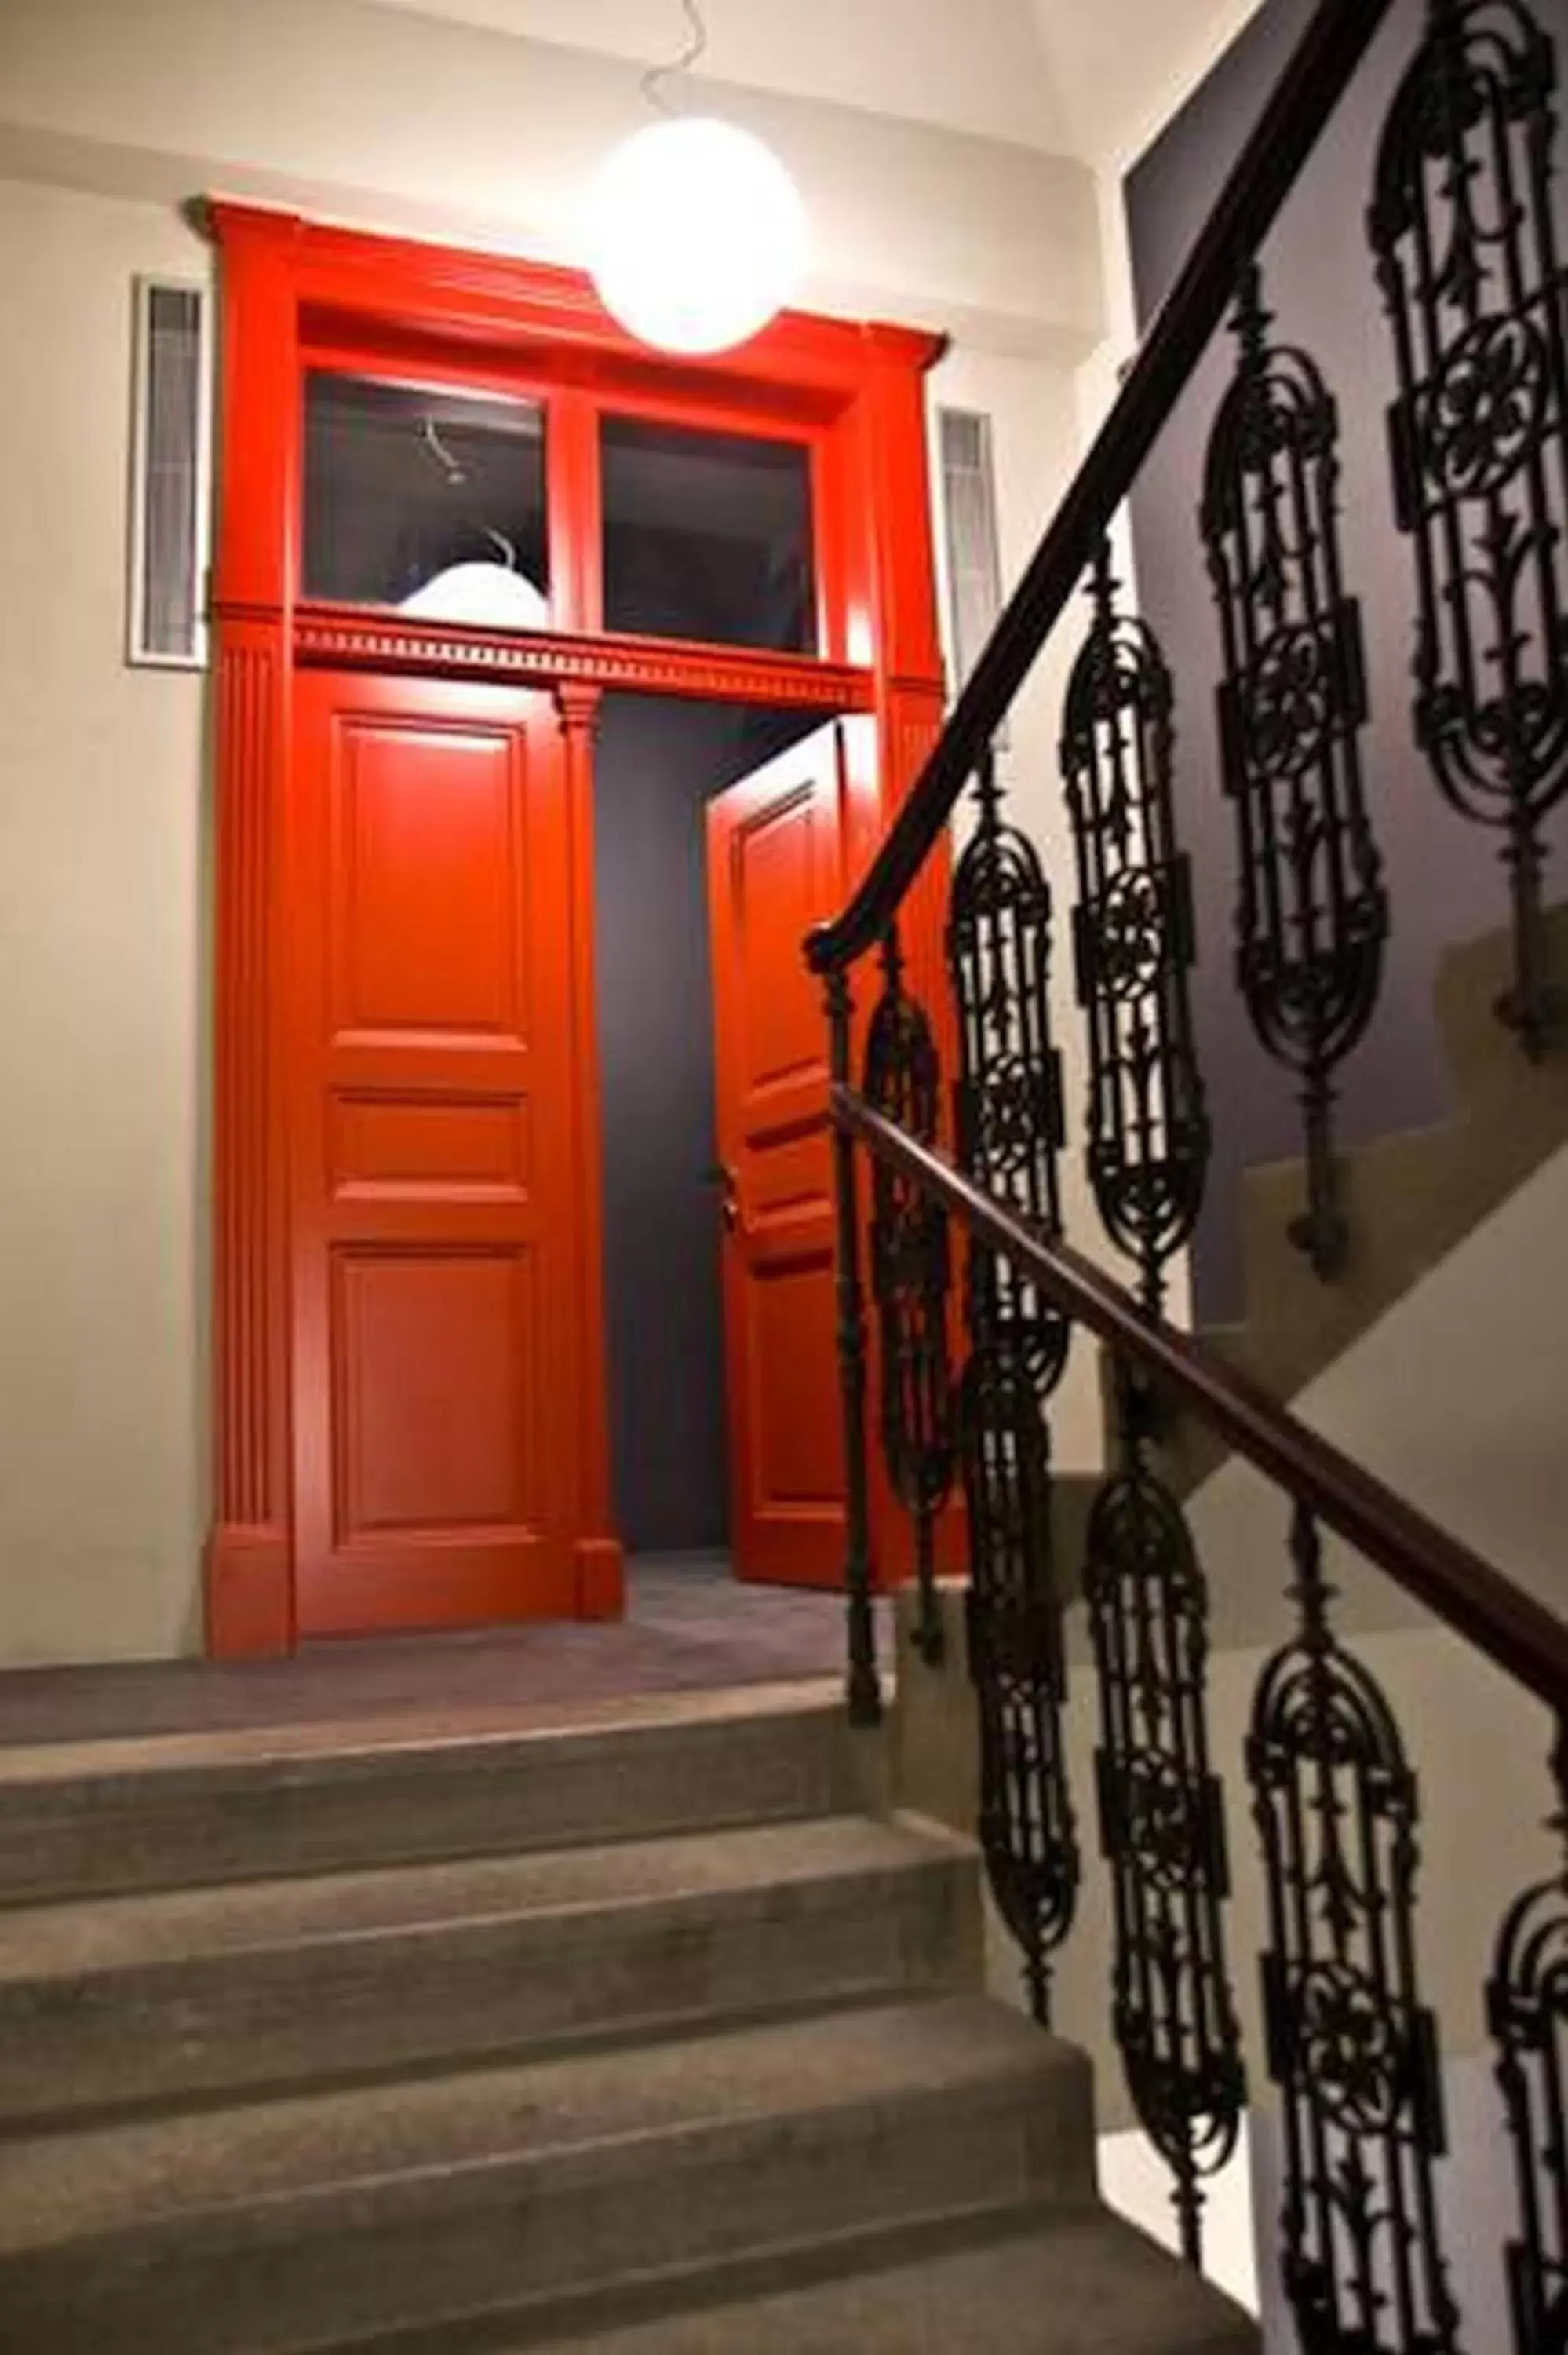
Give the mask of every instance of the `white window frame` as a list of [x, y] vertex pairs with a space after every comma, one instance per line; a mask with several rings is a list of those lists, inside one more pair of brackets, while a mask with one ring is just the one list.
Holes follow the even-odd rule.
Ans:
[[[132, 666], [196, 672], [207, 668], [210, 650], [209, 603], [214, 421], [214, 290], [208, 281], [170, 273], [138, 273], [132, 280], [132, 395], [129, 506], [126, 661]], [[145, 570], [148, 435], [150, 424], [151, 310], [154, 294], [164, 291], [196, 296], [197, 307], [197, 399], [193, 568], [195, 588], [193, 643], [189, 651], [170, 653], [146, 645]]]
[[[967, 651], [972, 664], [980, 650], [959, 645], [959, 568], [955, 560], [953, 518], [945, 447], [946, 421], [950, 418], [977, 426], [980, 460], [978, 474], [982, 484], [989, 539], [988, 601], [993, 607], [985, 631], [988, 637], [1006, 602], [1001, 546], [1001, 517], [993, 414], [967, 401], [941, 400], [932, 406], [932, 465], [938, 512], [939, 579], [950, 702], [969, 682], [962, 658]], [[992, 741], [998, 753], [1006, 752], [1010, 728], [1004, 718]]]

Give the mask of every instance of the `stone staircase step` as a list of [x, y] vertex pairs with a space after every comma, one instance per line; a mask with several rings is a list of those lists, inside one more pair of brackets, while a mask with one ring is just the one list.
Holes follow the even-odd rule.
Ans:
[[905, 2228], [916, 2242], [925, 2221], [1088, 2204], [1093, 2196], [1092, 2087], [1084, 2058], [1000, 2007], [971, 1998], [948, 1998], [521, 2065], [14, 2142], [5, 2157], [0, 2214], [0, 2301], [8, 2355], [280, 2355], [537, 2301], [601, 2298], [655, 2275], [693, 2284], [726, 2263]]
[[18, 1747], [0, 1753], [0, 1905], [548, 1848], [820, 1816], [854, 1804], [853, 1755], [839, 1703], [784, 1688], [620, 1705], [593, 1721], [481, 1733], [350, 1725]]
[[980, 1933], [977, 1870], [968, 1846], [927, 1828], [849, 1817], [610, 1846], [232, 1885], [19, 1910], [7, 1916], [0, 1944], [0, 2126], [304, 2084], [595, 2039], [668, 2034], [716, 2022], [979, 1984]]
[[[1257, 2355], [1257, 2325], [1232, 2302], [1121, 2220], [1103, 2210], [1078, 2216], [1041, 2218], [1011, 2237], [973, 2239], [961, 2248], [910, 2253], [850, 2276], [829, 2278], [557, 2340], [511, 2333], [488, 2338], [488, 2355], [536, 2355], [557, 2343], [576, 2355]], [[483, 2339], [421, 2336], [384, 2345], [386, 2355], [483, 2355]]]

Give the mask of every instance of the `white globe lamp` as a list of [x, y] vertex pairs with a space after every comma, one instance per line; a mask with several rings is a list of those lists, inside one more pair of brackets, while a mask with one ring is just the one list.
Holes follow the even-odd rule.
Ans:
[[807, 218], [794, 182], [772, 151], [747, 131], [711, 117], [673, 117], [646, 126], [612, 152], [599, 172], [591, 197], [588, 226], [592, 275], [606, 309], [640, 341], [672, 352], [705, 356], [735, 347], [758, 333], [788, 301], [798, 283], [806, 259]]

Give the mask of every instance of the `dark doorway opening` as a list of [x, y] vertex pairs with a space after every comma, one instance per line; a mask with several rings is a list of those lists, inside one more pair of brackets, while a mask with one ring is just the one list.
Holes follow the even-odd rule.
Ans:
[[711, 797], [821, 725], [821, 717], [735, 704], [615, 694], [603, 705], [595, 766], [596, 962], [602, 1114], [603, 1205], [612, 1483], [617, 1525], [634, 1569], [651, 1557], [711, 1567], [726, 1557], [729, 1542], [725, 1354], [721, 1288], [722, 1209], [715, 1130], [715, 1032], [704, 810]]

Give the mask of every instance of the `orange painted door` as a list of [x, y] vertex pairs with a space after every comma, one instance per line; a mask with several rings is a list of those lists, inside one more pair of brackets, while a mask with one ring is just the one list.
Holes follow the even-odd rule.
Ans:
[[569, 847], [558, 729], [547, 698], [509, 688], [306, 671], [297, 678], [288, 855], [291, 1036], [291, 1382], [298, 1625], [302, 1636], [572, 1614], [575, 1384], [570, 1081]]
[[742, 1578], [838, 1587], [843, 1575], [843, 1466], [835, 1334], [833, 1199], [827, 1114], [827, 1032], [821, 986], [804, 969], [800, 945], [810, 924], [832, 913], [842, 898], [845, 773], [842, 733], [831, 725], [727, 789], [708, 805], [708, 869], [716, 1049], [716, 1127], [726, 1192], [723, 1265], [733, 1555]]

